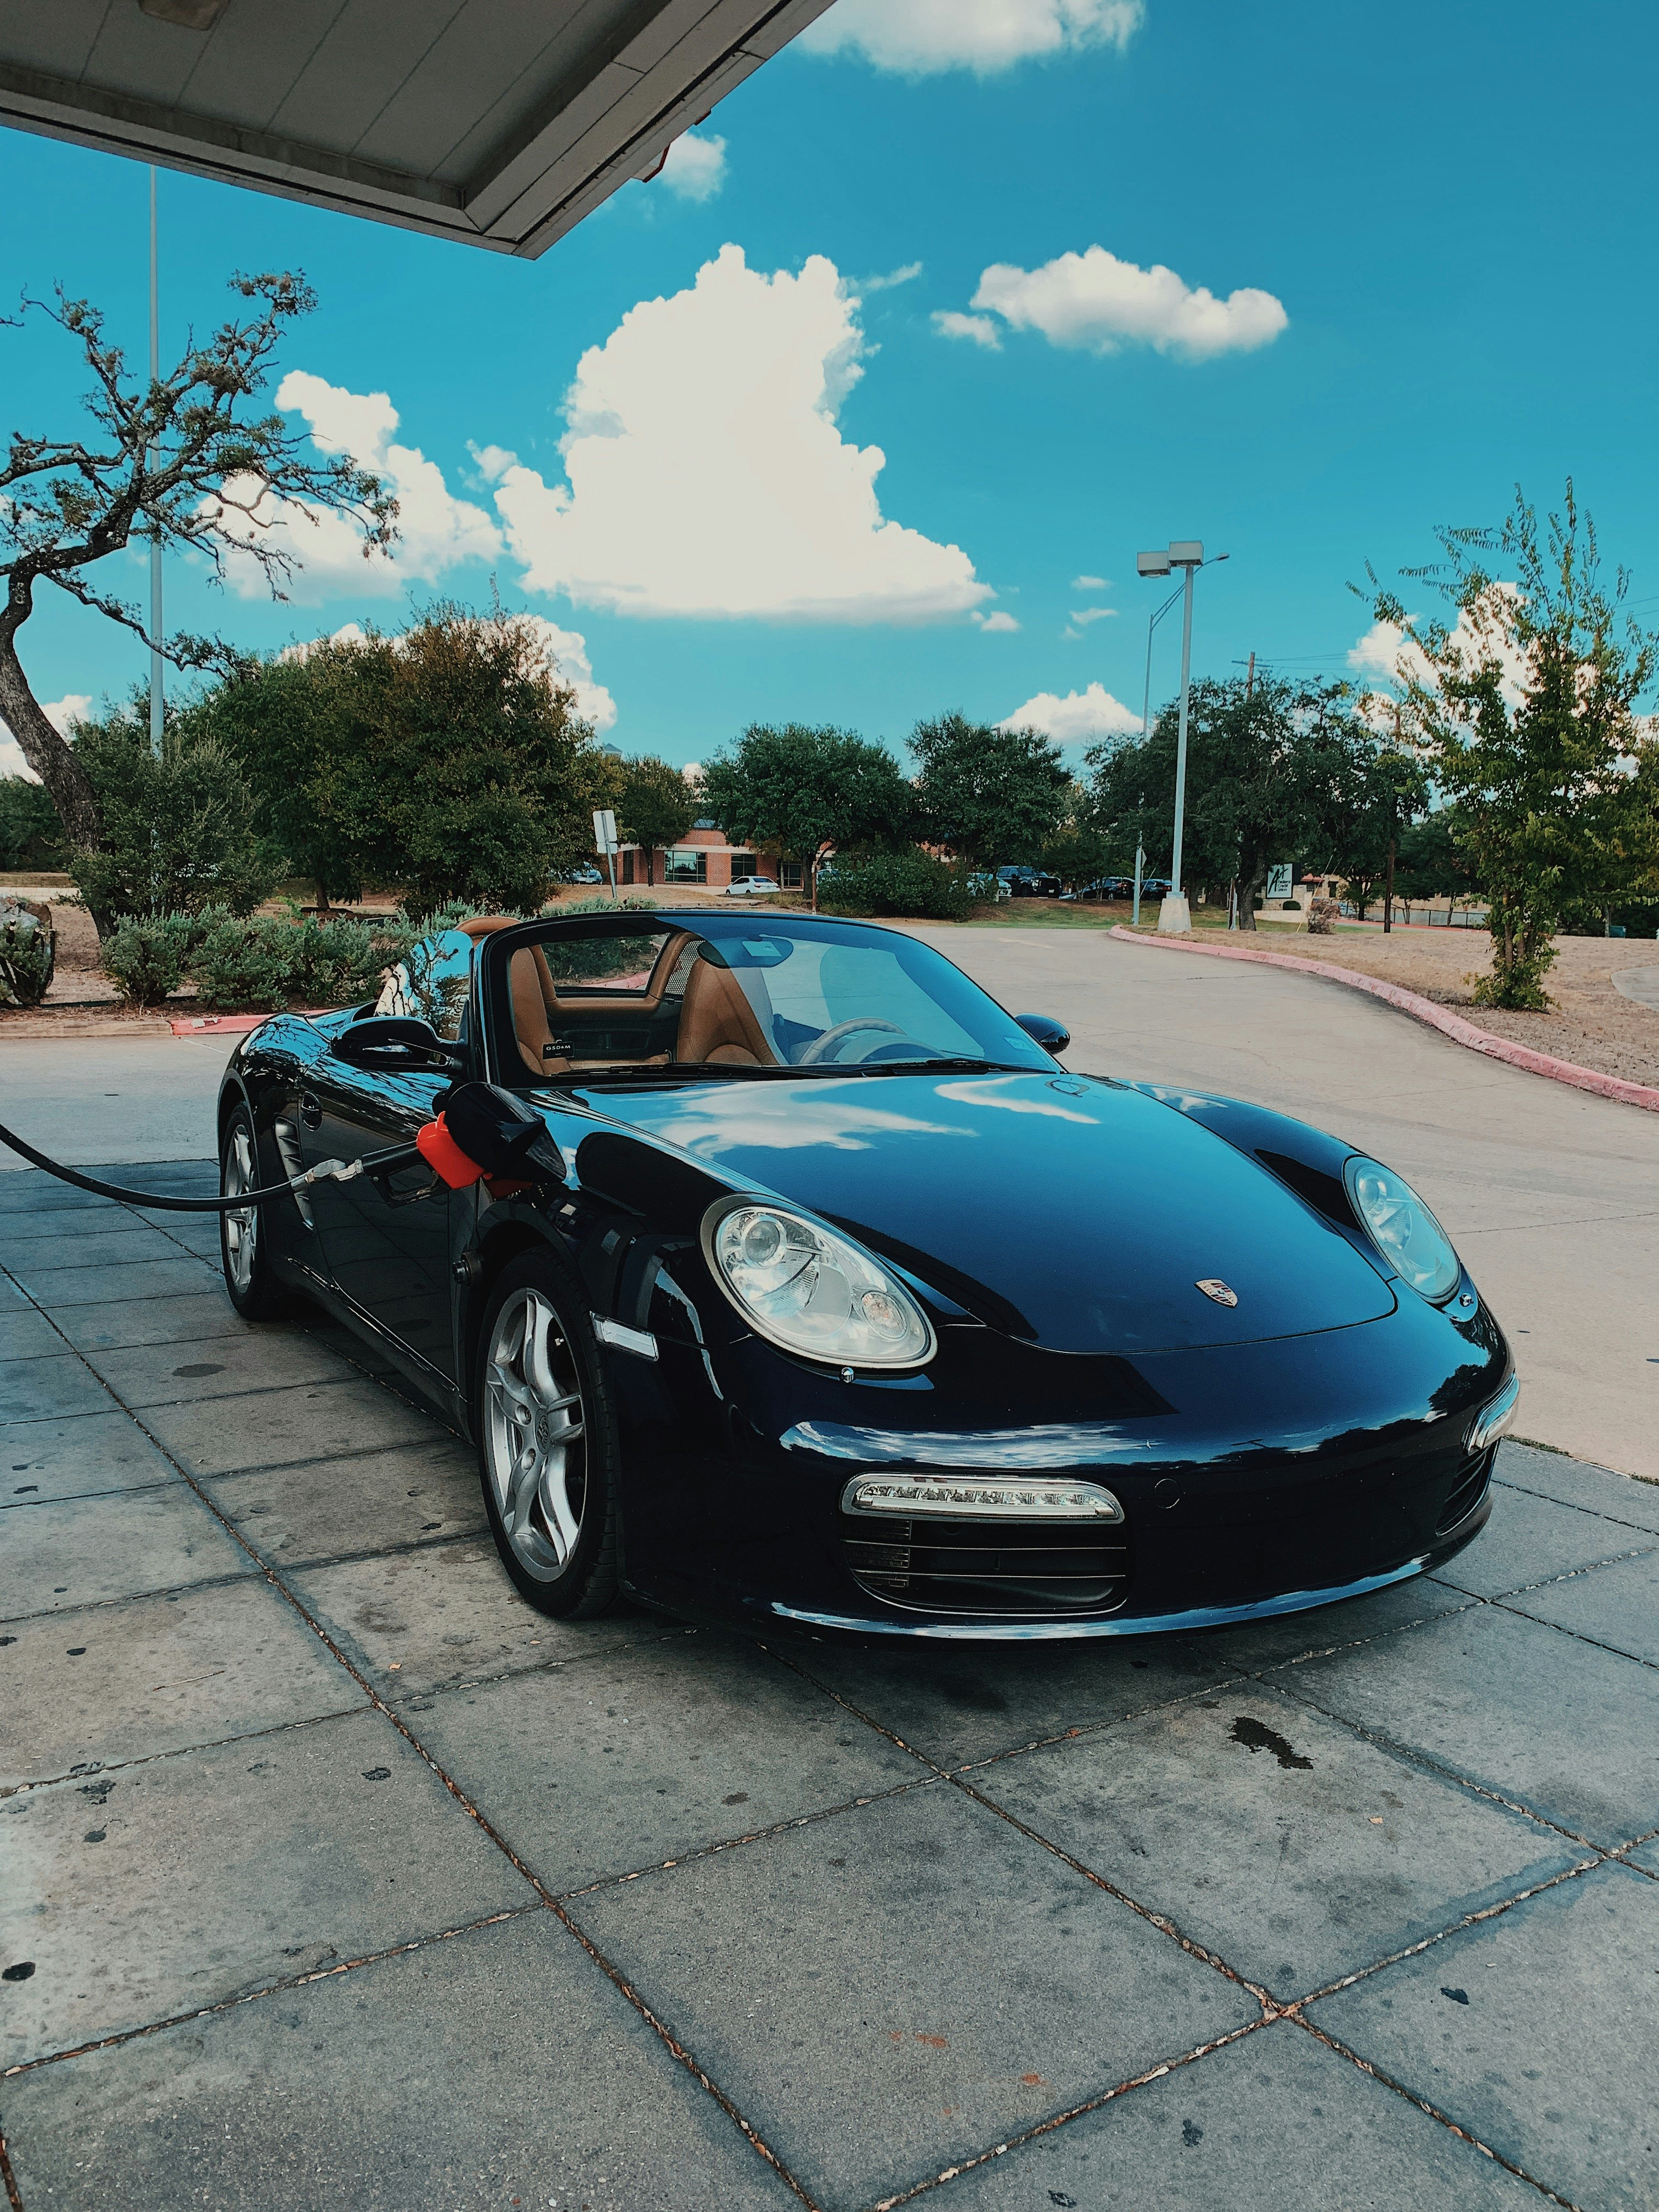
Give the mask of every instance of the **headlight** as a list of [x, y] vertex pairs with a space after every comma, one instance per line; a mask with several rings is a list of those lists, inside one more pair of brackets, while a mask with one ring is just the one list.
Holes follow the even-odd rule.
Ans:
[[703, 1248], [715, 1278], [744, 1318], [762, 1335], [787, 1350], [830, 1364], [883, 1369], [915, 1367], [931, 1359], [937, 1346], [932, 1327], [912, 1297], [888, 1272], [858, 1246], [806, 1218], [768, 1201], [725, 1200], [710, 1209], [702, 1223]]
[[1358, 1155], [1347, 1160], [1343, 1172], [1350, 1200], [1381, 1254], [1416, 1291], [1431, 1303], [1441, 1303], [1455, 1288], [1462, 1269], [1454, 1249], [1427, 1206], [1403, 1179], [1371, 1159]]

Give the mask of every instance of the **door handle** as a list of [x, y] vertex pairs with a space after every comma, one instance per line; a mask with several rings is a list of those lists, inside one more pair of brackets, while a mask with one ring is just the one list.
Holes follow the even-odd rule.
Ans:
[[314, 1093], [306, 1091], [301, 1094], [299, 1109], [299, 1119], [307, 1129], [313, 1131], [319, 1127], [322, 1119], [321, 1104]]

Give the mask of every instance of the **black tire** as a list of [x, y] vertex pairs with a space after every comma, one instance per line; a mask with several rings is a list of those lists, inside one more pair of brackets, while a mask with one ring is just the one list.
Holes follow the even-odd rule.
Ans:
[[[269, 1201], [248, 1208], [244, 1215], [219, 1215], [222, 1267], [227, 1292], [234, 1307], [243, 1318], [258, 1322], [292, 1316], [303, 1301], [275, 1274], [269, 1232]], [[226, 1121], [220, 1147], [220, 1194], [230, 1196], [234, 1189], [258, 1187], [264, 1179], [259, 1168], [259, 1149], [251, 1112], [245, 1103], [238, 1103]]]
[[619, 1441], [614, 1408], [586, 1304], [573, 1276], [550, 1250], [524, 1254], [508, 1264], [492, 1288], [477, 1341], [473, 1404], [482, 1488], [489, 1525], [504, 1566], [522, 1597], [543, 1613], [570, 1620], [589, 1620], [606, 1611], [617, 1593]]

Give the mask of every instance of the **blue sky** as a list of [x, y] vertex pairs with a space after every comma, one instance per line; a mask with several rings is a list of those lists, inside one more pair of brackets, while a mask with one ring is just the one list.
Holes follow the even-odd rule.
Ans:
[[[378, 590], [349, 558], [314, 565], [304, 605], [214, 592], [181, 563], [170, 569], [168, 621], [267, 648], [369, 620], [396, 628], [413, 600], [501, 593], [555, 626], [570, 672], [623, 750], [698, 761], [756, 719], [834, 722], [899, 744], [915, 719], [955, 708], [994, 720], [1029, 706], [1078, 751], [1092, 732], [1139, 719], [1151, 586], [1134, 578], [1136, 548], [1194, 536], [1231, 560], [1200, 578], [1194, 669], [1224, 675], [1252, 651], [1289, 672], [1341, 674], [1369, 620], [1346, 580], [1429, 556], [1433, 524], [1497, 521], [1518, 477], [1542, 506], [1571, 471], [1613, 556], [1658, 615], [1650, 100], [1659, 38], [1652, 12], [1620, 5], [1243, 9], [1209, 0], [840, 0], [816, 35], [761, 70], [715, 112], [679, 177], [629, 187], [537, 263], [523, 263], [162, 172], [163, 352], [222, 314], [230, 268], [302, 266], [322, 301], [285, 351], [289, 400], [327, 436], [404, 449], [408, 544]], [[113, 332], [144, 356], [147, 173], [138, 164], [1, 131], [0, 294], [64, 286], [105, 305]], [[144, 672], [137, 641], [68, 605], [46, 605], [21, 635], [23, 660], [43, 701], [122, 692]], [[39, 322], [0, 332], [0, 428], [67, 429], [82, 381], [65, 343]], [[1175, 682], [1178, 633], [1158, 631], [1154, 698]]]

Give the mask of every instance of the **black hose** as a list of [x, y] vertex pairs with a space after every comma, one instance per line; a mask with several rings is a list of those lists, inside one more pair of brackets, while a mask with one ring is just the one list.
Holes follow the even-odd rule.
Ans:
[[45, 1171], [69, 1184], [100, 1196], [153, 1210], [182, 1212], [222, 1213], [240, 1212], [264, 1200], [281, 1197], [319, 1181], [365, 1174], [387, 1173], [413, 1163], [422, 1156], [412, 1142], [362, 1156], [355, 1164], [331, 1161], [289, 1180], [227, 1196], [183, 1198], [140, 1192], [110, 1184], [51, 1159], [1, 1124], [0, 1142]]

